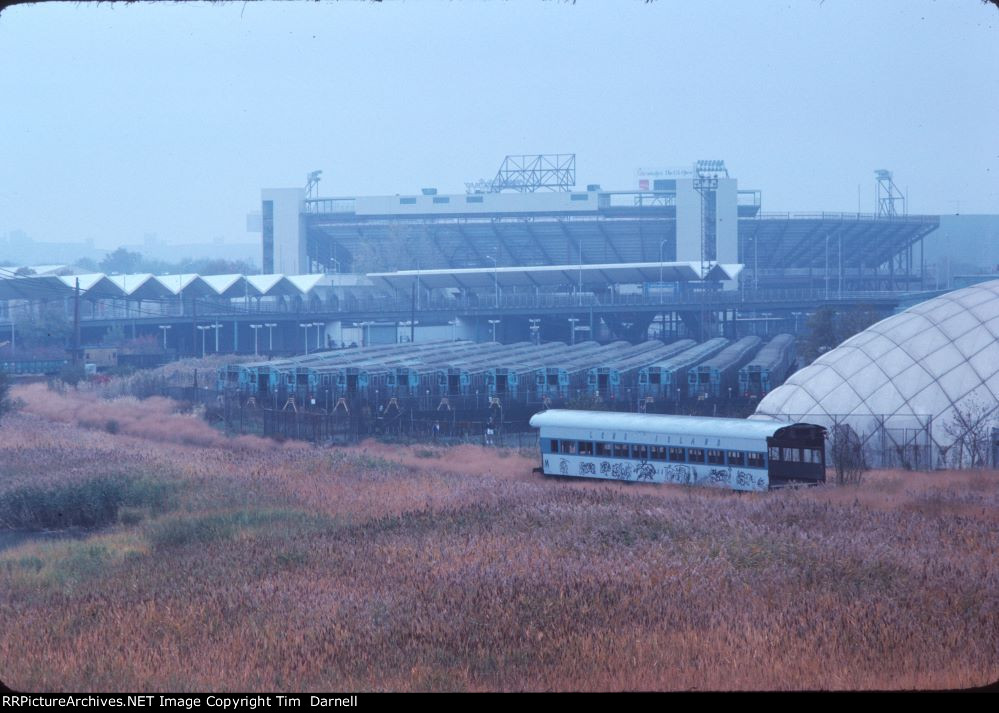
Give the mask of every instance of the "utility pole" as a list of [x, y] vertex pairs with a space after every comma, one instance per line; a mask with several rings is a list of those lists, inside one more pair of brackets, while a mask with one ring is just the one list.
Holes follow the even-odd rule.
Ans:
[[[192, 315], [192, 353], [196, 355], [196, 350], [198, 329], [196, 307], [196, 299], [192, 297], [192, 307], [191, 311]], [[202, 352], [202, 357], [204, 357], [204, 346]]]
[[80, 350], [80, 289], [79, 280], [77, 277], [75, 281], [74, 302], [74, 317], [73, 340], [73, 351], [72, 362], [75, 366], [79, 362]]

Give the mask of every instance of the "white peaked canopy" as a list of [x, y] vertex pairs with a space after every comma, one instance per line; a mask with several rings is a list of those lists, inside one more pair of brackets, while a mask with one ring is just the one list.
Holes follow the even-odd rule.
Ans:
[[107, 275], [100, 273], [77, 275], [44, 275], [16, 276], [12, 270], [0, 270], [0, 300], [51, 300], [72, 297], [77, 279], [84, 298], [124, 298], [136, 300], [165, 299], [182, 295], [186, 298], [220, 297], [229, 298], [273, 296], [277, 295], [306, 297], [317, 288], [341, 284], [348, 286], [367, 286], [371, 283], [359, 276], [337, 276], [316, 274], [296, 276], [274, 275], [259, 275], [247, 276], [235, 274], [210, 276], [194, 274], [166, 275], [157, 276], [150, 274]]
[[958, 410], [979, 412], [991, 421], [999, 416], [999, 279], [954, 291], [913, 306], [862, 331], [795, 374], [761, 401], [755, 414], [786, 419], [804, 420], [826, 426], [845, 421], [856, 427], [857, 419], [893, 418], [897, 424], [932, 416], [932, 437], [936, 446], [949, 446], [954, 442], [953, 425]]

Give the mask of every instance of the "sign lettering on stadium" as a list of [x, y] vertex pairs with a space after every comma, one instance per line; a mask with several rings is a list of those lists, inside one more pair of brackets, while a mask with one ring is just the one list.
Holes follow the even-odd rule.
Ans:
[[640, 168], [636, 169], [636, 177], [639, 179], [660, 179], [693, 178], [696, 174], [693, 166], [685, 166], [683, 167], [669, 167], [647, 168]]

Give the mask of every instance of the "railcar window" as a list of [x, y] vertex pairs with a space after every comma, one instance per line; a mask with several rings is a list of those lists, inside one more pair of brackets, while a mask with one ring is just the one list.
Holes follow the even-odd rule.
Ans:
[[771, 461], [777, 461], [781, 460], [780, 448], [776, 447], [771, 447], [767, 450], [769, 450], [769, 457]]
[[578, 451], [579, 455], [593, 456], [593, 443], [588, 441], [580, 441], [578, 444]]
[[782, 460], [788, 462], [801, 462], [800, 450], [796, 448], [782, 448], [782, 454], [781, 452]]
[[576, 441], [561, 440], [560, 445], [560, 453], [565, 454], [575, 455], [576, 451]]
[[665, 446], [653, 446], [650, 448], [651, 452], [651, 459], [654, 460], [664, 461], [667, 460], [667, 450]]
[[763, 468], [765, 459], [764, 457], [764, 453], [756, 452], [751, 452], [746, 454], [747, 456], [747, 466], [753, 468]]
[[687, 449], [688, 462], [695, 463], [705, 463], [705, 454], [704, 449], [695, 448]]
[[648, 452], [648, 447], [644, 445], [632, 445], [632, 458], [640, 460], [648, 460], [649, 457]]
[[548, 452], [553, 453], [558, 453], [558, 441], [555, 439], [549, 439], [549, 448]]
[[628, 449], [628, 445], [624, 444], [615, 443], [613, 446], [613, 456], [617, 458], [629, 458]]
[[609, 443], [603, 442], [598, 442], [595, 444], [596, 450], [596, 455], [600, 457], [611, 457], [611, 447]]
[[818, 464], [822, 464], [822, 454], [820, 450], [816, 449], [803, 449], [804, 462], [809, 463]]
[[684, 449], [681, 447], [669, 447], [669, 460], [672, 462], [685, 462], [686, 459]]
[[728, 465], [735, 466], [745, 466], [745, 453], [738, 451], [728, 451]]
[[708, 449], [707, 452], [707, 462], [710, 464], [724, 464], [724, 452], [720, 450]]

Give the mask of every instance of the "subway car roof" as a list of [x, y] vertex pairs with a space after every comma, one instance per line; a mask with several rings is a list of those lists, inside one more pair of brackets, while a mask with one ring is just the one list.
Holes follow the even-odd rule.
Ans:
[[605, 431], [609, 430], [696, 436], [710, 435], [719, 437], [764, 439], [775, 435], [778, 431], [789, 427], [796, 431], [816, 429], [824, 433], [825, 429], [820, 426], [809, 424], [794, 424], [774, 419], [747, 419], [685, 416], [596, 411], [551, 409], [534, 415], [530, 418], [530, 426], [537, 428], [562, 428]]

